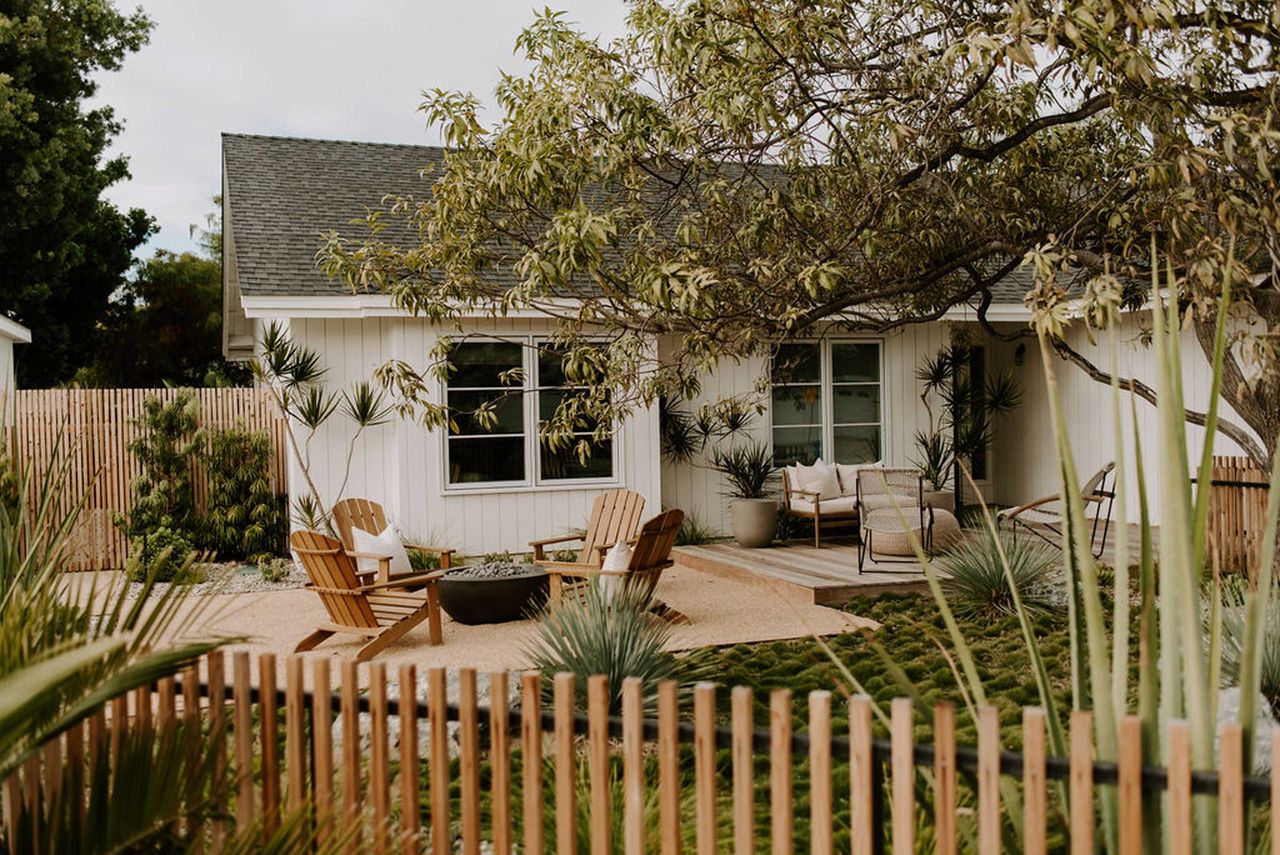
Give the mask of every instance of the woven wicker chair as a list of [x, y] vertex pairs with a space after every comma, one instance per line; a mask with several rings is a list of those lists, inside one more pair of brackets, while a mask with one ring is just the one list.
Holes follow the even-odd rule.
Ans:
[[932, 548], [933, 510], [923, 501], [923, 478], [917, 469], [877, 467], [859, 470], [857, 477], [857, 503], [860, 531], [858, 561], [858, 573], [873, 572], [865, 566], [868, 558], [877, 564], [917, 564], [915, 557], [887, 557], [875, 554], [875, 541], [877, 536], [898, 538], [907, 537], [908, 529], [913, 529], [926, 551]]

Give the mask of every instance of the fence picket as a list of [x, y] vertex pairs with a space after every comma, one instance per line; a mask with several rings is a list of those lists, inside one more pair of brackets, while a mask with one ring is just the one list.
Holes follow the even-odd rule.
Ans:
[[342, 723], [342, 774], [343, 822], [349, 827], [358, 827], [361, 809], [361, 797], [362, 759], [358, 705], [359, 689], [359, 678], [358, 661], [349, 658], [342, 660], [340, 667], [340, 715]]
[[734, 855], [754, 855], [754, 814], [753, 713], [753, 694], [750, 688], [738, 685], [731, 691], [731, 708], [733, 739], [732, 754], [732, 793], [733, 803]]
[[911, 700], [906, 698], [895, 698], [891, 704], [891, 756], [893, 821], [893, 851], [898, 852], [913, 852], [915, 848], [914, 783], [915, 778], [913, 706]]
[[292, 812], [300, 809], [308, 796], [306, 772], [306, 755], [307, 751], [305, 713], [304, 661], [300, 656], [292, 655], [286, 661], [286, 707], [285, 724], [287, 791], [286, 795], [288, 810]]
[[522, 762], [522, 821], [523, 851], [529, 855], [543, 855], [545, 839], [543, 807], [541, 696], [540, 679], [538, 673], [524, 673], [521, 678], [521, 740]]
[[715, 684], [702, 681], [694, 687], [694, 750], [695, 772], [695, 841], [698, 855], [717, 855], [717, 841], [715, 743]]
[[1243, 734], [1241, 725], [1237, 723], [1225, 723], [1220, 727], [1219, 738], [1220, 750], [1218, 804], [1219, 812], [1218, 831], [1221, 855], [1243, 855], [1245, 846], [1245, 810], [1243, 790]]
[[955, 706], [949, 703], [940, 703], [934, 706], [934, 740], [935, 746], [934, 763], [935, 791], [934, 820], [936, 843], [938, 855], [956, 855], [956, 800], [957, 790], [955, 731]]
[[1167, 763], [1168, 813], [1166, 819], [1166, 830], [1169, 855], [1189, 855], [1192, 851], [1192, 815], [1190, 726], [1186, 720], [1175, 720], [1168, 723], [1168, 756]]
[[833, 855], [833, 814], [831, 738], [831, 693], [826, 691], [813, 691], [809, 696], [810, 815], [811, 855]]
[[507, 671], [492, 672], [489, 677], [491, 796], [491, 825], [493, 855], [510, 855], [512, 848], [511, 813], [510, 728], [508, 709], [508, 695], [509, 687]]
[[403, 663], [399, 669], [398, 711], [399, 723], [400, 761], [399, 776], [401, 832], [402, 849], [406, 855], [419, 852], [421, 829], [419, 806], [419, 780], [420, 776], [416, 669], [412, 663]]
[[644, 855], [645, 847], [644, 804], [645, 795], [644, 778], [643, 682], [640, 678], [629, 677], [624, 680], [622, 690], [623, 742], [624, 833], [623, 838], [625, 855]]
[[658, 734], [659, 796], [661, 855], [680, 855], [681, 849], [680, 796], [678, 725], [679, 708], [677, 683], [673, 680], [667, 680], [660, 683], [658, 689]]
[[791, 745], [793, 704], [791, 691], [787, 689], [774, 689], [770, 696], [770, 771], [771, 855], [792, 855], [794, 842], [792, 804], [793, 787], [792, 749]]
[[611, 851], [610, 789], [608, 724], [609, 708], [609, 693], [608, 678], [603, 675], [593, 675], [587, 680], [588, 720], [588, 760], [589, 782], [590, 847], [592, 855], [608, 855]]
[[386, 853], [389, 848], [390, 816], [390, 789], [388, 707], [385, 663], [372, 662], [369, 669], [370, 753], [368, 784], [373, 813], [374, 852]]
[[998, 711], [994, 706], [987, 705], [979, 708], [978, 725], [978, 797], [979, 819], [979, 850], [984, 855], [995, 855], [1001, 850], [1000, 777], [999, 759], [1000, 749], [1000, 737]]
[[555, 674], [553, 686], [555, 760], [555, 784], [556, 848], [557, 854], [575, 855], [577, 840], [575, 789], [575, 763], [573, 717], [574, 713], [574, 674], [565, 672]]
[[1028, 855], [1044, 855], [1048, 849], [1048, 841], [1044, 838], [1048, 830], [1046, 824], [1049, 806], [1048, 779], [1045, 774], [1045, 711], [1039, 707], [1028, 707], [1022, 711], [1022, 851]]
[[259, 702], [261, 735], [263, 820], [265, 830], [270, 834], [278, 827], [280, 801], [279, 739], [276, 657], [271, 653], [262, 653], [259, 657]]
[[[226, 677], [224, 652], [215, 649], [206, 656], [210, 727], [210, 736], [215, 742], [213, 772], [213, 797], [219, 803], [224, 803], [226, 794], [225, 785], [227, 774], [226, 713], [225, 683]], [[225, 848], [228, 830], [225, 818], [219, 814], [212, 822], [211, 850], [215, 855]]]
[[1142, 722], [1140, 716], [1126, 715], [1119, 721], [1118, 740], [1118, 810], [1120, 819], [1119, 840], [1119, 855], [1141, 855], [1143, 848], [1143, 805], [1141, 772], [1142, 762]]
[[1070, 842], [1072, 855], [1091, 855], [1094, 851], [1094, 820], [1092, 760], [1092, 714], [1084, 710], [1073, 710], [1070, 715], [1070, 731], [1069, 735], [1070, 767], [1069, 791], [1070, 799]]
[[246, 827], [253, 822], [255, 808], [254, 787], [254, 767], [252, 747], [252, 711], [249, 652], [241, 650], [235, 653], [233, 659], [233, 691], [236, 767], [238, 790], [236, 821], [239, 826]]
[[317, 842], [323, 847], [332, 833], [333, 813], [333, 774], [331, 670], [329, 657], [321, 656], [312, 659], [313, 672], [312, 676], [313, 688], [312, 713], [313, 786], [314, 792]]
[[850, 752], [850, 786], [852, 855], [872, 855], [875, 850], [874, 809], [874, 762], [871, 699], [865, 695], [856, 695], [849, 700]]
[[429, 743], [429, 770], [432, 846], [435, 852], [452, 853], [450, 806], [450, 764], [448, 748], [447, 719], [447, 676], [445, 670], [439, 667], [428, 669], [428, 711], [430, 738]]
[[477, 675], [475, 669], [465, 668], [459, 671], [459, 697], [458, 701], [459, 717], [460, 767], [461, 789], [461, 834], [463, 855], [480, 855], [480, 790], [479, 725], [477, 691]]

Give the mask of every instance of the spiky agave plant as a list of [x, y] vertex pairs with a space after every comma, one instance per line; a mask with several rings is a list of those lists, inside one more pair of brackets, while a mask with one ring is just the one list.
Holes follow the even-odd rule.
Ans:
[[678, 658], [664, 649], [670, 635], [669, 625], [650, 614], [648, 594], [629, 585], [613, 591], [593, 580], [557, 603], [548, 604], [540, 620], [536, 635], [524, 650], [527, 662], [545, 678], [544, 685], [549, 691], [555, 674], [567, 671], [576, 675], [575, 688], [578, 703], [585, 703], [587, 677], [601, 674], [608, 677], [611, 713], [620, 712], [622, 684], [625, 677], [638, 677], [644, 681], [647, 701], [652, 701], [658, 682], [674, 679], [687, 683], [698, 678], [702, 672], [695, 660]]

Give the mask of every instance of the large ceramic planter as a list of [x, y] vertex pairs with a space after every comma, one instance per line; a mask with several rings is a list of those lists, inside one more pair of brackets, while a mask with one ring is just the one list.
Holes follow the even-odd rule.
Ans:
[[954, 514], [955, 511], [955, 496], [954, 492], [949, 490], [933, 491], [926, 490], [923, 494], [923, 498], [926, 505], [938, 510], [944, 510]]
[[438, 583], [441, 606], [448, 615], [459, 623], [470, 625], [508, 622], [527, 618], [541, 608], [547, 599], [549, 583], [545, 571], [530, 567], [527, 573], [490, 578], [470, 577], [465, 574], [466, 568], [445, 575]]
[[739, 545], [749, 548], [761, 548], [771, 544], [776, 533], [778, 513], [778, 506], [774, 499], [738, 499], [733, 503], [731, 511], [733, 532], [735, 539]]

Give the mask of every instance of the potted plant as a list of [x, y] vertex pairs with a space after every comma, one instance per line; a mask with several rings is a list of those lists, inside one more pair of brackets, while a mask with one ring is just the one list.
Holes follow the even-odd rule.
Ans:
[[915, 461], [921, 472], [926, 488], [923, 498], [932, 507], [955, 512], [956, 493], [950, 486], [954, 476], [957, 480], [960, 464], [986, 454], [995, 418], [1006, 414], [1019, 406], [1021, 393], [1011, 375], [1007, 373], [987, 377], [970, 375], [969, 347], [961, 343], [955, 343], [923, 362], [915, 374], [921, 385], [921, 400], [927, 412], [927, 428], [916, 432], [915, 443], [919, 455]]
[[727, 495], [735, 500], [732, 506], [732, 524], [734, 537], [741, 546], [755, 548], [768, 546], [774, 538], [777, 526], [778, 508], [776, 500], [769, 495], [768, 482], [775, 469], [772, 454], [766, 446], [754, 441], [747, 444], [715, 450], [711, 467], [727, 478]]

